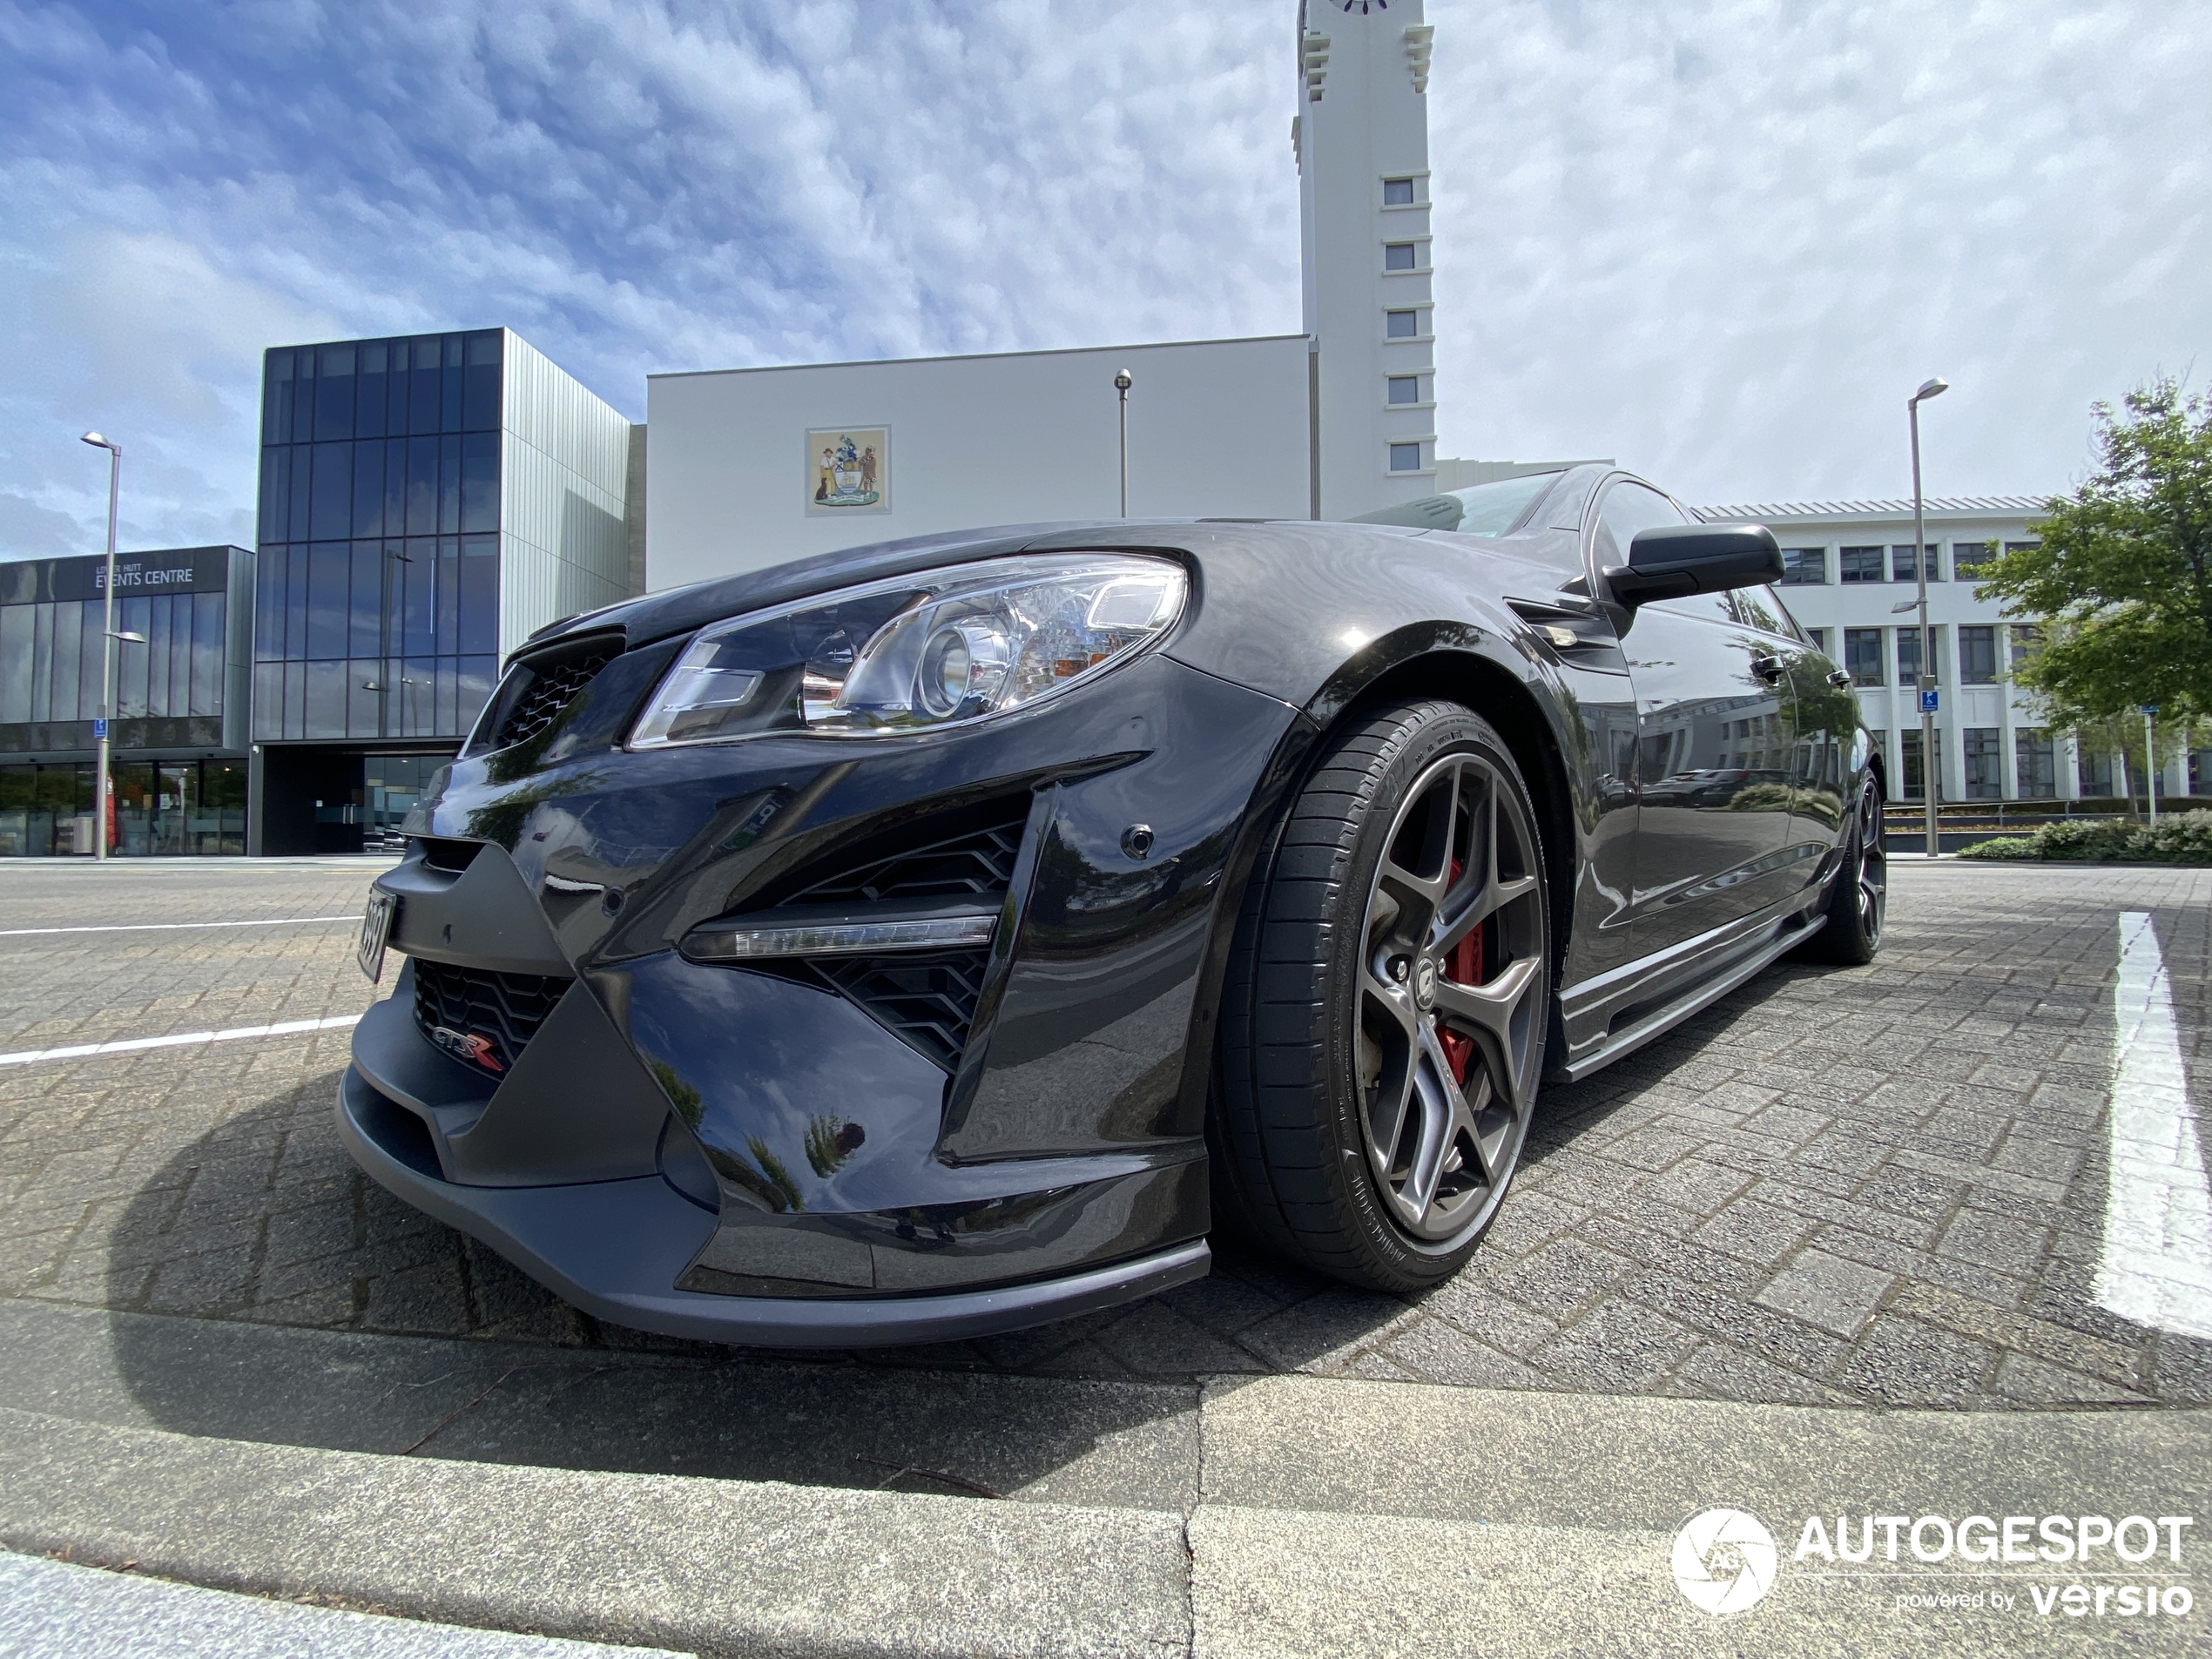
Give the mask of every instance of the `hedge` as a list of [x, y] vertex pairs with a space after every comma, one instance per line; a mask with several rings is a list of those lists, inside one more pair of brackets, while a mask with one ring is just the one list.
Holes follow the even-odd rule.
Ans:
[[1961, 849], [1957, 857], [1991, 860], [2025, 860], [2113, 861], [2212, 865], [2212, 810], [2196, 810], [2161, 818], [2156, 825], [2128, 818], [2075, 819], [2045, 823], [2027, 836], [1983, 841]]

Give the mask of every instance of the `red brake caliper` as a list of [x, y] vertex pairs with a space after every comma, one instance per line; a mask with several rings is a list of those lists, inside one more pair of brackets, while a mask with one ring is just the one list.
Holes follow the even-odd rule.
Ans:
[[[1443, 965], [1444, 975], [1448, 981], [1472, 988], [1481, 983], [1483, 967], [1481, 930], [1479, 925], [1447, 954]], [[1439, 1021], [1437, 1035], [1457, 1082], [1465, 1084], [1474, 1050], [1473, 1039], [1453, 1031]], [[1455, 886], [1464, 869], [1463, 860], [1453, 860], [1451, 881]]]

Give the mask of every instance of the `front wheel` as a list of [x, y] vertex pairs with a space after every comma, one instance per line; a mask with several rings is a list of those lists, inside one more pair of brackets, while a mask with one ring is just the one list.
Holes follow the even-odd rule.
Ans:
[[1885, 918], [1886, 873], [1881, 792], [1871, 777], [1863, 785], [1845, 842], [1842, 866], [1833, 880], [1826, 907], [1827, 923], [1803, 948], [1802, 954], [1811, 961], [1845, 966], [1870, 964], [1879, 950]]
[[1297, 799], [1248, 898], [1224, 997], [1219, 1135], [1238, 1206], [1262, 1235], [1315, 1268], [1365, 1288], [1403, 1291], [1433, 1285], [1459, 1269], [1495, 1214], [1520, 1158], [1534, 1101], [1551, 1007], [1551, 922], [1535, 807], [1514, 759], [1490, 724], [1457, 705], [1426, 701], [1384, 707], [1336, 738]]

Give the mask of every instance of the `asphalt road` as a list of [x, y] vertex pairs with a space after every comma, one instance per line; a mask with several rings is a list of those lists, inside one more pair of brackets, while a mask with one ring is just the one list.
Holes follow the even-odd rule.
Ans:
[[[752, 1371], [800, 1396], [835, 1372], [859, 1399], [888, 1374], [926, 1368], [950, 1403], [1003, 1376], [1068, 1379], [1187, 1400], [1201, 1378], [1285, 1372], [1488, 1387], [1817, 1404], [1998, 1409], [2202, 1402], [2212, 1394], [2212, 1343], [2134, 1323], [2100, 1305], [2096, 1274], [2107, 1224], [2108, 1126], [2121, 916], [2147, 914], [2168, 974], [2178, 1051], [2193, 1062], [2206, 1029], [2212, 872], [1898, 866], [1885, 953], [1865, 970], [1783, 967], [1607, 1074], [1546, 1093], [1523, 1173], [1490, 1239], [1456, 1281], [1416, 1299], [1352, 1292], [1227, 1244], [1211, 1278], [1133, 1308], [988, 1341], [863, 1354], [767, 1356], [669, 1341], [600, 1325], [536, 1287], [488, 1251], [403, 1206], [351, 1169], [328, 1122], [348, 1032], [338, 1028], [0, 1065], [0, 1295], [41, 1307], [131, 1312], [148, 1333], [212, 1321], [307, 1333], [401, 1334], [494, 1343], [507, 1377], [437, 1433], [457, 1450], [509, 1407], [536, 1421], [548, 1388], [576, 1406], [665, 1368]], [[352, 928], [374, 862], [370, 861], [0, 867], [0, 1055], [357, 1015], [375, 995], [351, 963]], [[801, 1478], [876, 1485], [881, 1472], [825, 1452]], [[631, 1444], [630, 1464], [677, 1463], [697, 1452], [673, 1426], [665, 1457]], [[1001, 1474], [1022, 1485], [1040, 1474], [1018, 1459]]]

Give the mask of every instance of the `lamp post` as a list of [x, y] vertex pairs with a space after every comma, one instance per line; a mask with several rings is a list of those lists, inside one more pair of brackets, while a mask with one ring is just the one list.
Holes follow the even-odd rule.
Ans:
[[111, 460], [104, 592], [103, 668], [97, 729], [96, 860], [104, 861], [108, 856], [111, 791], [109, 729], [114, 693], [114, 596], [120, 448], [94, 430], [82, 435], [82, 442], [108, 450]]
[[2157, 792], [2157, 770], [2155, 745], [2155, 718], [2158, 711], [2158, 705], [2141, 705], [2140, 711], [2143, 718], [2146, 742], [2146, 782], [2149, 823], [2155, 826], [2158, 820]]
[[1917, 603], [1919, 641], [1918, 686], [1922, 726], [1922, 752], [1926, 856], [1932, 860], [1939, 856], [1935, 713], [1930, 695], [1936, 691], [1928, 608], [1927, 562], [1918, 413], [1919, 403], [1949, 390], [1949, 383], [1939, 376], [1925, 381], [1908, 401], [1915, 525], [1914, 556], [1918, 586]]
[[1126, 520], [1129, 515], [1128, 399], [1134, 378], [1125, 367], [1116, 372], [1113, 382], [1118, 394], [1120, 438], [1120, 516]]

